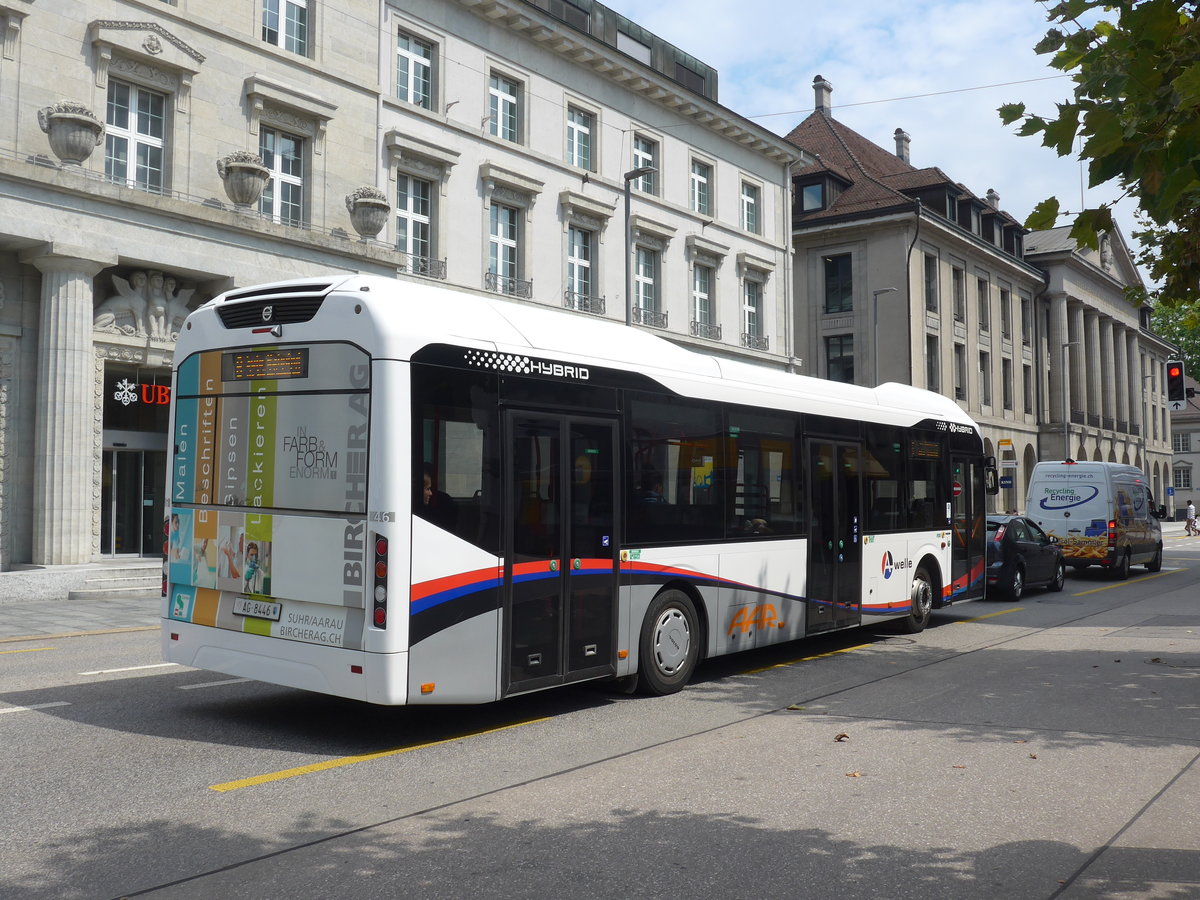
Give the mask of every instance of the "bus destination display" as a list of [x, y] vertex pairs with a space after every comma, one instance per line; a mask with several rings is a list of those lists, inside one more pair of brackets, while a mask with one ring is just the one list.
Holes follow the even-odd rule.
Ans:
[[302, 378], [308, 377], [309, 365], [309, 348], [260, 350], [227, 352], [222, 355], [222, 380], [226, 382], [252, 380]]

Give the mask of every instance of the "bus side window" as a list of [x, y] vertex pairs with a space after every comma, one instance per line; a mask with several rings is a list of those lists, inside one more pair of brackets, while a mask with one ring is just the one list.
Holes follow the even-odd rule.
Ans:
[[727, 424], [727, 459], [732, 486], [731, 506], [726, 537], [749, 537], [798, 534], [801, 529], [799, 507], [800, 487], [797, 475], [796, 448], [797, 417], [782, 413], [777, 414], [737, 408], [729, 410]]

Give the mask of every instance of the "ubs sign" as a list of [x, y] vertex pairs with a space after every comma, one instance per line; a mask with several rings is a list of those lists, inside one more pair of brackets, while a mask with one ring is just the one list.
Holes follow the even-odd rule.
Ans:
[[125, 378], [116, 382], [111, 395], [112, 399], [123, 406], [127, 407], [133, 404], [140, 403], [147, 405], [169, 406], [171, 391], [168, 385], [137, 383]]

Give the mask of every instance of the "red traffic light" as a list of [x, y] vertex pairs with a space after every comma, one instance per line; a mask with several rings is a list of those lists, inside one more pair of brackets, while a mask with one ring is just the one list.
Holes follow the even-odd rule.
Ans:
[[1181, 369], [1177, 364], [1172, 366], [1168, 367], [1168, 376], [1174, 378], [1178, 378], [1181, 374]]

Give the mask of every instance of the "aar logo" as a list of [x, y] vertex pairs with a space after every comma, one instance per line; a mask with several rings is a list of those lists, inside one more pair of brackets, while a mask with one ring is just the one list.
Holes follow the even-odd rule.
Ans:
[[885, 551], [882, 560], [882, 573], [885, 580], [890, 578], [892, 575], [895, 567], [893, 557], [890, 551]]

